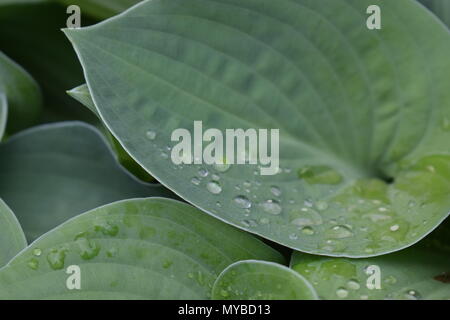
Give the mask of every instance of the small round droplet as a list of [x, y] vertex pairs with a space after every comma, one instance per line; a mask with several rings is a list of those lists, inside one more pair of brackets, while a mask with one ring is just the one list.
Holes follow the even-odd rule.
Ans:
[[328, 233], [330, 237], [337, 239], [340, 239], [349, 237], [353, 236], [353, 233], [349, 227], [342, 225], [335, 225], [337, 226], [333, 226]]
[[268, 200], [262, 203], [261, 202], [261, 206], [265, 212], [275, 215], [281, 214], [282, 208], [278, 202], [279, 201], [273, 200]]
[[404, 293], [404, 297], [407, 299], [412, 300], [417, 300], [421, 298], [421, 295], [415, 290], [410, 290], [412, 289], [408, 290]]
[[146, 133], [146, 136], [148, 139], [153, 141], [156, 137], [156, 132], [152, 130], [148, 130]]
[[310, 208], [313, 207], [314, 204], [312, 199], [310, 198], [308, 198], [304, 200], [304, 204], [305, 206]]
[[281, 194], [282, 193], [279, 187], [275, 186], [271, 186], [270, 189], [271, 192], [274, 196], [279, 197]]
[[289, 235], [289, 239], [292, 240], [297, 240], [298, 239], [298, 235], [294, 233], [293, 233]]
[[337, 289], [336, 294], [339, 298], [346, 298], [348, 296], [348, 292], [344, 287], [343, 289], [342, 287]]
[[245, 196], [240, 195], [240, 196], [235, 197], [234, 200], [235, 204], [240, 208], [245, 209], [249, 209], [252, 205], [251, 201]]
[[203, 177], [207, 177], [209, 173], [207, 169], [203, 168], [199, 169], [198, 172], [199, 176]]
[[41, 256], [42, 252], [42, 250], [38, 248], [34, 248], [36, 249], [33, 249], [32, 254], [33, 252], [33, 255], [38, 257]]
[[313, 228], [309, 226], [305, 226], [307, 227], [303, 227], [301, 230], [302, 233], [306, 235], [313, 235], [315, 233]]
[[400, 228], [398, 224], [394, 224], [396, 225], [392, 225], [390, 228], [390, 230], [394, 232], [395, 231], [399, 230], [399, 228]]
[[191, 180], [191, 183], [195, 185], [199, 185], [201, 181], [200, 180], [199, 178], [195, 177], [194, 176]]
[[328, 203], [325, 201], [319, 201], [317, 202], [316, 203], [316, 207], [319, 211], [323, 211], [327, 209], [328, 207]]
[[218, 194], [222, 192], [222, 188], [218, 182], [214, 181], [210, 181], [207, 185], [207, 189], [210, 193], [214, 194]]
[[352, 279], [347, 282], [347, 288], [352, 290], [356, 290], [360, 289], [360, 285], [358, 281], [353, 279]]

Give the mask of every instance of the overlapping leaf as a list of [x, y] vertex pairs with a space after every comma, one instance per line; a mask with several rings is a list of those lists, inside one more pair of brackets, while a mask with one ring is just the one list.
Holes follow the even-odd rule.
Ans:
[[0, 51], [0, 140], [4, 132], [7, 120], [7, 115], [9, 112], [10, 120], [7, 126], [9, 132], [14, 132], [24, 128], [36, 122], [41, 110], [41, 94], [37, 84], [25, 70]]
[[158, 184], [153, 185], [141, 183], [122, 168], [115, 160], [111, 151], [99, 132], [93, 127], [77, 122], [68, 122], [36, 127], [13, 136], [0, 146], [0, 195], [8, 204], [17, 216], [24, 230], [28, 240], [32, 240], [78, 214], [111, 202], [128, 198], [148, 196], [172, 196], [169, 192]]
[[[420, 243], [399, 252], [372, 258], [361, 259], [331, 258], [308, 255], [300, 253], [294, 253], [291, 263], [291, 267], [309, 280], [317, 291], [320, 297], [327, 299], [407, 299], [411, 300], [422, 299], [450, 299], [450, 259], [449, 234], [450, 221], [445, 221], [441, 227]], [[377, 276], [379, 281], [377, 286]]]
[[2, 267], [8, 262], [17, 254], [27, 246], [25, 236], [16, 218], [13, 213], [5, 203], [0, 198], [0, 267]]
[[[262, 259], [270, 261], [281, 262], [282, 258], [277, 252], [253, 237], [202, 213], [189, 205], [172, 200], [157, 198], [122, 201], [96, 209], [73, 219], [40, 238], [0, 271], [0, 299], [192, 299], [205, 299], [210, 297], [212, 285], [219, 273], [228, 265], [241, 259]], [[69, 290], [66, 283], [69, 276], [65, 272], [68, 267], [76, 265], [80, 268], [81, 290]]]
[[[298, 250], [325, 255], [357, 257], [377, 255], [401, 249], [415, 243], [436, 227], [450, 212], [450, 150], [448, 144], [450, 137], [450, 61], [450, 33], [416, 1], [322, 0], [244, 0], [181, 0], [166, 1], [154, 0], [145, 2], [117, 17], [96, 26], [65, 32], [73, 43], [83, 65], [87, 82], [97, 108], [104, 122], [131, 155], [157, 179], [181, 196], [207, 212], [234, 225]], [[176, 128], [192, 129], [194, 120], [203, 120], [203, 128], [257, 128], [280, 128], [280, 170], [276, 176], [259, 176], [259, 168], [253, 165], [215, 166], [186, 165], [177, 167], [170, 161], [171, 133]], [[369, 30], [366, 26], [366, 7], [377, 4], [382, 9], [382, 30]]]
[[317, 299], [317, 295], [310, 283], [297, 273], [284, 266], [272, 262], [251, 260], [237, 262], [229, 266], [220, 274], [215, 283], [213, 289], [213, 299], [226, 300], [312, 300]]

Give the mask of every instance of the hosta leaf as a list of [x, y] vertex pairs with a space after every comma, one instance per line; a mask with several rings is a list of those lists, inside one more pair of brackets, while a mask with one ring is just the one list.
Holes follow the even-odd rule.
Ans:
[[99, 132], [93, 127], [77, 122], [67, 122], [36, 127], [13, 136], [0, 146], [0, 195], [9, 205], [20, 221], [28, 240], [32, 240], [72, 217], [86, 211], [111, 202], [133, 197], [170, 195], [168, 191], [159, 185], [151, 185], [142, 183], [127, 173], [115, 160], [110, 150]]
[[[40, 238], [0, 271], [0, 299], [67, 299], [205, 299], [209, 297], [214, 280], [227, 265], [242, 259], [264, 259], [278, 262], [283, 261], [280, 254], [253, 237], [204, 214], [189, 205], [172, 200], [160, 198], [126, 200], [98, 208], [73, 219]], [[68, 290], [66, 286], [66, 268], [72, 265], [80, 266], [81, 274], [81, 290]]]
[[286, 267], [272, 262], [252, 260], [235, 262], [225, 269], [219, 276], [214, 284], [212, 295], [213, 299], [224, 300], [312, 300], [317, 299], [317, 295], [310, 283], [297, 273]]
[[79, 6], [82, 14], [86, 14], [96, 18], [105, 19], [103, 18], [108, 18], [119, 13], [136, 4], [142, 0], [80, 0], [76, 1], [70, 0], [53, 0], [67, 5], [71, 5], [75, 4]]
[[[96, 118], [67, 96], [65, 91], [83, 82], [83, 74], [75, 54], [60, 29], [66, 27], [66, 21], [69, 16], [66, 12], [66, 8], [56, 3], [51, 3], [47, 0], [43, 1], [8, 1], [0, 4], [0, 49], [22, 66], [32, 75], [41, 86], [43, 95], [45, 108], [40, 120], [42, 122], [69, 120], [77, 119], [91, 122], [95, 122]], [[88, 25], [93, 21], [82, 15], [82, 25]]]
[[[377, 0], [223, 0], [154, 0], [144, 2], [125, 13], [92, 27], [65, 31], [78, 53], [93, 100], [105, 124], [124, 146], [128, 153], [162, 183], [203, 210], [231, 224], [301, 251], [325, 255], [357, 257], [379, 255], [409, 246], [425, 236], [447, 217], [450, 210], [450, 90], [450, 32], [422, 6], [414, 0], [385, 1]], [[223, 132], [228, 128], [280, 129], [280, 170], [276, 176], [261, 176], [257, 165], [208, 166], [196, 165], [177, 166], [172, 163], [169, 149], [174, 146], [170, 136], [177, 127], [192, 130], [194, 120], [203, 120], [203, 128], [217, 128]], [[369, 5], [379, 5], [382, 11], [382, 30], [369, 30], [366, 26], [366, 10]]]
[[[361, 259], [331, 258], [308, 255], [300, 253], [294, 253], [291, 263], [292, 268], [312, 283], [320, 297], [327, 299], [450, 299], [450, 252], [448, 241], [450, 221], [446, 221], [440, 229], [435, 231], [428, 237], [420, 243], [399, 252], [372, 258]], [[380, 289], [368, 289], [367, 282], [376, 284], [369, 278], [374, 271], [373, 266], [378, 267], [380, 272]]]
[[5, 203], [0, 198], [0, 267], [2, 267], [8, 262], [17, 254], [27, 246], [25, 236], [21, 228], [19, 223], [13, 213]]
[[14, 132], [24, 128], [34, 123], [37, 119], [41, 110], [41, 94], [38, 86], [29, 74], [21, 67], [0, 51], [0, 139], [5, 128], [6, 116], [9, 109], [9, 120], [7, 127], [9, 132]]
[[[151, 176], [133, 159], [130, 156], [123, 148], [117, 140], [109, 131], [106, 127], [104, 127], [105, 133], [110, 142], [112, 147], [116, 154], [119, 162], [130, 172], [143, 181], [148, 182], [153, 182], [155, 179]], [[100, 118], [100, 117], [91, 96], [88, 88], [86, 84], [83, 84], [67, 92], [71, 96], [92, 111], [96, 116]]]
[[432, 11], [448, 26], [450, 26], [450, 2], [446, 0], [419, 0], [419, 1]]

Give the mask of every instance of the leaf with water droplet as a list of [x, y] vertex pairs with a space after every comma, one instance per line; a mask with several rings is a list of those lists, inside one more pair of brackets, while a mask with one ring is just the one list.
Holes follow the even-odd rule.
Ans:
[[[450, 132], [441, 129], [441, 120], [450, 117], [450, 66], [447, 62], [450, 55], [450, 35], [447, 29], [416, 1], [326, 0], [326, 6], [320, 1], [227, 0], [219, 1], [174, 0], [166, 2], [147, 1], [118, 17], [88, 28], [64, 30], [81, 60], [90, 91], [103, 120], [125, 148], [143, 167], [180, 196], [209, 214], [241, 228], [244, 220], [259, 221], [267, 216], [269, 223], [249, 225], [246, 229], [265, 238], [307, 253], [353, 257], [374, 256], [399, 250], [418, 242], [448, 216], [450, 209], [450, 156], [448, 145]], [[179, 128], [185, 128], [193, 134], [194, 124], [198, 119], [205, 128], [279, 129], [279, 161], [273, 175], [261, 176], [262, 163], [237, 165], [226, 159], [230, 167], [220, 174], [221, 194], [205, 192], [206, 184], [193, 188], [189, 182], [201, 166], [212, 172], [220, 172], [212, 165], [185, 165], [175, 172], [170, 157], [161, 157], [160, 153], [167, 145], [174, 146], [170, 133]], [[320, 212], [323, 223], [314, 225], [314, 236], [299, 232], [299, 226], [292, 223], [291, 211], [302, 208], [306, 199], [326, 202], [328, 206], [310, 208]], [[360, 21], [368, 6], [377, 3], [390, 15], [383, 16], [383, 25], [390, 26], [374, 32]], [[352, 234], [339, 239], [331, 251], [327, 242], [334, 221], [351, 229]], [[259, 204], [276, 197], [282, 210], [277, 214], [267, 214], [265, 207], [275, 208], [274, 202], [260, 207]], [[142, 136], [150, 128], [158, 128], [158, 138], [150, 142]], [[234, 199], [244, 195], [255, 204], [243, 209]], [[245, 147], [235, 152], [253, 158], [254, 152]], [[330, 12], [356, 11], [362, 14], [334, 15]], [[425, 205], [408, 208], [407, 203], [412, 200]], [[281, 196], [272, 193], [274, 184], [283, 191]], [[392, 225], [399, 225], [398, 231], [389, 230]], [[277, 34], [276, 41], [267, 34]], [[311, 25], [324, 26], [311, 30]], [[298, 233], [298, 238], [289, 236]]]
[[[65, 223], [41, 237], [18, 255], [0, 271], [0, 299], [44, 299], [48, 298], [95, 299], [206, 299], [210, 296], [214, 281], [225, 267], [234, 262], [247, 259], [260, 259], [282, 263], [284, 259], [280, 254], [251, 235], [236, 229], [205, 214], [191, 206], [174, 200], [159, 198], [126, 200], [103, 206], [78, 216]], [[74, 292], [68, 298], [65, 286], [67, 275], [64, 271], [70, 265], [80, 266], [82, 289]], [[117, 226], [119, 233], [102, 232], [99, 226]], [[152, 236], [142, 236], [142, 229], [152, 230]]]
[[0, 268], [3, 266], [12, 258], [23, 249], [27, 246], [25, 236], [19, 223], [17, 219], [14, 214], [0, 197]]
[[[355, 259], [332, 257], [324, 257], [309, 255], [298, 252], [294, 253], [291, 262], [291, 268], [306, 278], [313, 286], [319, 295], [325, 299], [415, 299], [450, 299], [450, 293], [449, 284], [436, 279], [436, 275], [442, 275], [450, 270], [450, 248], [441, 245], [448, 237], [449, 220], [442, 225], [447, 227], [435, 231], [418, 244], [398, 252], [375, 257]], [[373, 273], [369, 267], [377, 266], [380, 272]], [[374, 285], [378, 282], [381, 287], [370, 289], [369, 285]]]
[[252, 260], [235, 262], [225, 269], [219, 276], [214, 284], [212, 295], [212, 299], [225, 300], [314, 300], [318, 299], [317, 295], [311, 284], [302, 276], [288, 268], [282, 265], [272, 262]]

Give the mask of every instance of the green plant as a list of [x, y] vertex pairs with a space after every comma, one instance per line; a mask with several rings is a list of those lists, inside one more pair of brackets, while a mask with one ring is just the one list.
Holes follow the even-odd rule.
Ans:
[[[8, 41], [15, 32], [7, 29], [13, 18], [0, 22], [0, 41], [7, 43], [0, 57], [0, 135], [7, 133], [0, 146], [0, 198], [0, 233], [0, 298], [189, 299], [450, 299], [449, 273], [450, 149], [450, 34], [447, 27], [415, 0], [146, 0], [118, 15], [114, 15], [139, 1], [80, 0], [79, 5], [90, 16], [88, 23], [115, 16], [88, 27], [63, 30], [77, 54], [80, 68], [67, 44], [53, 28], [61, 18], [52, 19], [67, 1], [22, 1], [18, 4], [0, 0], [0, 17], [12, 17], [11, 13], [41, 12], [49, 18], [40, 28], [52, 30], [51, 47], [62, 48], [50, 75], [46, 71], [53, 63], [41, 48], [41, 60]], [[260, 168], [252, 164], [231, 165], [225, 156], [223, 164], [174, 164], [170, 157], [174, 144], [171, 134], [180, 127], [193, 131], [194, 121], [201, 120], [205, 128], [280, 129], [280, 167], [276, 175], [260, 175]], [[382, 8], [382, 30], [368, 30], [366, 8], [375, 4]], [[66, 267], [78, 266], [83, 274], [81, 290], [68, 290]], [[367, 287], [370, 265], [381, 269], [383, 276], [378, 291]], [[450, 7], [438, 0], [423, 2], [446, 22]], [[86, 120], [92, 124], [74, 121], [27, 127], [50, 120]], [[29, 67], [37, 82], [5, 54]], [[36, 28], [36, 43], [43, 39]]]

